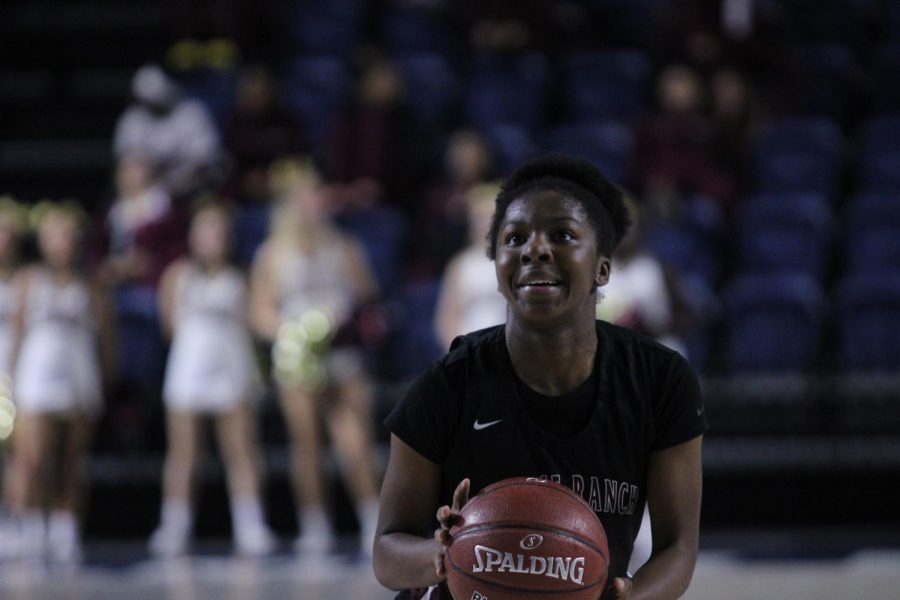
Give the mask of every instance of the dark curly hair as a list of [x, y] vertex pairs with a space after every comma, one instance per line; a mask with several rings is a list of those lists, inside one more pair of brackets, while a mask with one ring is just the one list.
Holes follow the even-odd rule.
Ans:
[[488, 243], [487, 254], [491, 260], [495, 259], [499, 228], [508, 207], [513, 200], [535, 191], [553, 190], [576, 201], [582, 206], [596, 235], [599, 254], [611, 257], [613, 252], [627, 232], [631, 224], [631, 217], [627, 208], [623, 190], [609, 180], [592, 164], [585, 160], [556, 155], [551, 155], [527, 162], [514, 171], [502, 186], [495, 202], [495, 209], [487, 239]]

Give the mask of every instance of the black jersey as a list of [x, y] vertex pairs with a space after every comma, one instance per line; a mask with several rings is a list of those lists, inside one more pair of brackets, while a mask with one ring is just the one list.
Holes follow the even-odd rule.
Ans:
[[418, 453], [442, 467], [440, 497], [445, 504], [462, 478], [471, 478], [471, 496], [495, 481], [514, 476], [546, 477], [572, 488], [588, 502], [605, 526], [610, 550], [610, 578], [625, 575], [646, 502], [646, 474], [650, 453], [690, 440], [706, 431], [707, 426], [697, 377], [683, 356], [635, 332], [597, 320], [598, 345], [594, 371], [595, 408], [575, 434], [552, 435], [523, 407], [501, 325], [456, 338], [449, 352], [421, 375], [385, 421], [389, 429]]

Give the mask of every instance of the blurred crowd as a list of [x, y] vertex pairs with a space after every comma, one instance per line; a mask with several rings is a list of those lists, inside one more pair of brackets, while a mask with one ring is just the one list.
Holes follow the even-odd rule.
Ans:
[[[172, 1], [172, 46], [133, 74], [131, 98], [112, 133], [113, 191], [90, 215], [75, 201], [0, 201], [0, 304], [2, 308], [0, 436], [9, 440], [4, 472], [5, 537], [18, 554], [76, 561], [83, 460], [95, 431], [116, 451], [147, 452], [146, 422], [164, 400], [168, 444], [159, 527], [149, 545], [162, 556], [186, 552], [194, 520], [191, 493], [205, 418], [212, 419], [226, 467], [236, 547], [245, 554], [265, 554], [275, 547], [262, 510], [255, 412], [268, 380], [279, 399], [288, 437], [302, 553], [326, 552], [333, 542], [321, 467], [325, 453], [332, 451], [357, 509], [365, 550], [377, 515], [372, 402], [374, 383], [408, 381], [459, 334], [504, 321], [505, 308], [483, 245], [499, 181], [520, 162], [545, 151], [590, 158], [627, 191], [637, 225], [617, 255], [597, 317], [640, 330], [680, 350], [705, 373], [805, 371], [826, 367], [896, 368], [891, 358], [865, 356], [853, 365], [842, 354], [823, 357], [823, 342], [843, 335], [823, 322], [824, 299], [849, 276], [843, 245], [857, 196], [896, 198], [898, 143], [859, 167], [863, 149], [900, 109], [897, 81], [878, 78], [900, 39], [900, 17], [887, 2], [857, 0], [806, 19], [802, 2], [715, 0], [604, 2], [387, 0], [320, 2]], [[884, 239], [863, 262], [899, 266], [896, 240]], [[897, 210], [882, 208], [878, 232], [900, 226]]]

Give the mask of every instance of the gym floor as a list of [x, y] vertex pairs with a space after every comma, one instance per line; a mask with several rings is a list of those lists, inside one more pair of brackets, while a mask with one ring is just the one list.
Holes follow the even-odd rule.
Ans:
[[[388, 600], [394, 596], [376, 583], [369, 563], [342, 556], [323, 562], [304, 562], [288, 555], [279, 555], [263, 560], [245, 560], [228, 556], [225, 544], [207, 546], [193, 557], [175, 561], [147, 560], [142, 544], [132, 542], [96, 543], [88, 545], [86, 564], [79, 569], [64, 571], [18, 563], [0, 564], [0, 597], [11, 600], [95, 600], [116, 599], [139, 600], [353, 600]], [[692, 600], [809, 600], [827, 598], [865, 598], [869, 600], [897, 600], [900, 596], [900, 549], [864, 550], [837, 558], [801, 559], [794, 558], [780, 559], [742, 558], [730, 552], [717, 550], [703, 551], [690, 589], [685, 598]]]

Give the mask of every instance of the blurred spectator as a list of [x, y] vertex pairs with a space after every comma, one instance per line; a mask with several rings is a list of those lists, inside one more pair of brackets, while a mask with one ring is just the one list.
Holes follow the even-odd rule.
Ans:
[[307, 150], [301, 125], [290, 114], [279, 105], [277, 84], [271, 74], [265, 67], [258, 65], [246, 69], [243, 73], [239, 84], [236, 110], [226, 133], [229, 152], [235, 161], [231, 187], [233, 195], [246, 202], [268, 202], [270, 195], [268, 180], [268, 168], [275, 160], [284, 156], [301, 153]]
[[43, 204], [36, 208], [37, 238], [41, 262], [24, 270], [14, 319], [15, 335], [15, 392], [17, 408], [17, 443], [15, 449], [15, 504], [22, 510], [20, 527], [21, 549], [23, 556], [67, 564], [77, 563], [81, 556], [78, 522], [84, 485], [84, 460], [90, 445], [92, 424], [102, 409], [104, 382], [112, 378], [112, 313], [100, 287], [79, 270], [79, 253], [84, 216], [76, 206], [68, 204]]
[[187, 550], [194, 520], [191, 499], [192, 482], [201, 453], [203, 417], [212, 417], [227, 476], [235, 546], [239, 555], [266, 555], [274, 549], [274, 538], [265, 523], [260, 495], [259, 458], [256, 442], [255, 403], [263, 392], [247, 320], [247, 286], [242, 274], [228, 263], [230, 215], [222, 204], [207, 203], [196, 210], [190, 228], [190, 256], [170, 265], [163, 276], [160, 295], [160, 315], [165, 332], [172, 340], [166, 371], [164, 395], [167, 411], [168, 447], [163, 480], [163, 496], [160, 525], [150, 540], [150, 551], [164, 556], [181, 555]]
[[183, 253], [185, 248], [185, 212], [172, 202], [170, 195], [157, 183], [152, 167], [146, 159], [136, 155], [123, 156], [117, 165], [115, 175], [116, 196], [106, 212], [95, 219], [92, 246], [93, 259], [99, 278], [113, 293], [118, 329], [121, 335], [118, 386], [106, 419], [112, 426], [112, 437], [128, 447], [141, 446], [150, 429], [147, 425], [158, 394], [165, 350], [158, 323], [156, 291], [160, 276], [168, 264]]
[[421, 172], [421, 166], [429, 153], [425, 142], [428, 138], [421, 130], [413, 112], [403, 101], [402, 82], [393, 64], [384, 57], [366, 57], [358, 84], [354, 106], [337, 120], [325, 152], [325, 166], [330, 178], [343, 182], [363, 181], [377, 190], [386, 203], [410, 210]]
[[450, 138], [445, 148], [443, 164], [443, 175], [425, 195], [425, 201], [418, 209], [416, 218], [418, 237], [414, 241], [413, 263], [412, 270], [414, 274], [422, 276], [436, 276], [443, 272], [449, 258], [467, 243], [468, 192], [475, 186], [489, 180], [494, 175], [492, 150], [485, 139], [474, 130], [465, 129], [455, 132]]
[[118, 161], [115, 174], [116, 196], [101, 222], [97, 224], [94, 242], [94, 259], [100, 261], [100, 276], [105, 283], [114, 287], [130, 284], [155, 288], [164, 268], [184, 251], [184, 222], [183, 211], [174, 205], [170, 196], [157, 181], [151, 163], [140, 155], [125, 155]]
[[483, 184], [472, 188], [466, 196], [469, 228], [469, 245], [451, 260], [444, 275], [436, 313], [436, 328], [444, 349], [449, 348], [452, 341], [457, 336], [506, 322], [507, 302], [497, 289], [494, 265], [486, 256], [486, 237], [494, 209], [494, 201], [500, 190], [499, 184]]
[[747, 170], [750, 143], [759, 121], [759, 106], [749, 83], [738, 69], [731, 67], [723, 67], [716, 72], [710, 84], [712, 137], [711, 146], [712, 155], [718, 167], [743, 189], [750, 174]]
[[666, 345], [686, 354], [683, 344], [675, 334], [676, 308], [668, 279], [663, 266], [644, 246], [642, 227], [637, 215], [637, 210], [633, 207], [632, 212], [635, 216], [635, 223], [618, 248], [612, 260], [612, 275], [608, 284], [601, 289], [602, 298], [597, 307], [597, 317], [608, 322], [633, 329], [655, 338]]
[[180, 199], [207, 187], [216, 185], [221, 182], [224, 172], [223, 154], [218, 133], [212, 118], [202, 103], [181, 96], [178, 86], [156, 65], [147, 65], [137, 71], [132, 82], [132, 93], [134, 101], [121, 116], [116, 126], [113, 147], [117, 158], [134, 154], [146, 157], [157, 166], [161, 183], [175, 198]]
[[638, 157], [640, 174], [645, 186], [655, 189], [668, 189], [689, 192], [700, 192], [715, 198], [725, 206], [736, 201], [736, 184], [728, 175], [719, 169], [712, 159], [712, 132], [710, 123], [704, 116], [702, 103], [704, 95], [703, 82], [695, 71], [683, 65], [673, 65], [666, 68], [660, 73], [657, 84], [658, 112], [641, 125], [638, 138]]
[[710, 76], [723, 59], [726, 50], [722, 32], [722, 0], [680, 0], [676, 2], [663, 3], [662, 20], [657, 50], [660, 58], [667, 62], [677, 62], [688, 65], [704, 76]]
[[459, 4], [459, 9], [470, 32], [470, 45], [477, 52], [513, 52], [526, 49], [543, 47], [548, 30], [547, 24], [551, 21], [550, 16], [551, 3], [546, 0], [467, 0]]
[[[170, 26], [173, 38], [180, 41], [170, 49], [169, 56], [171, 64], [187, 69], [203, 66], [220, 67], [234, 62], [241, 52], [254, 56], [266, 53], [271, 49], [273, 37], [273, 19], [272, 6], [270, 0], [169, 0], [168, 5]], [[185, 60], [194, 62], [186, 65]]]
[[328, 504], [322, 468], [322, 423], [326, 426], [361, 524], [361, 544], [364, 552], [371, 552], [377, 517], [377, 488], [373, 464], [370, 387], [358, 341], [361, 334], [354, 322], [354, 313], [377, 295], [376, 284], [361, 246], [334, 227], [327, 212], [322, 186], [317, 173], [308, 165], [299, 165], [280, 188], [286, 190], [277, 207], [270, 238], [260, 248], [251, 272], [251, 322], [258, 336], [273, 343], [274, 372], [291, 445], [291, 475], [294, 486], [301, 532], [294, 548], [301, 553], [317, 555], [329, 551], [335, 538], [326, 512]]

